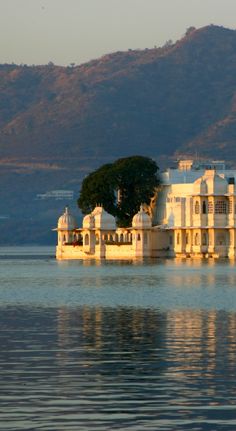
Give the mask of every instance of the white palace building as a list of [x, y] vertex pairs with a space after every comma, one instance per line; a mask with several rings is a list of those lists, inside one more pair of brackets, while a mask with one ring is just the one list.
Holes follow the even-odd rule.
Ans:
[[236, 257], [236, 192], [235, 188], [236, 176], [236, 170], [226, 170], [224, 162], [218, 161], [199, 163], [189, 160], [181, 160], [176, 169], [171, 168], [161, 174], [161, 185], [157, 192], [157, 196], [151, 209], [141, 205], [140, 210], [133, 218], [132, 227], [118, 228], [114, 217], [106, 212], [102, 207], [96, 207], [93, 212], [84, 217], [82, 227], [78, 228], [76, 220], [67, 208], [58, 221], [58, 227], [54, 230], [58, 231], [58, 242], [56, 252], [57, 259], [133, 259], [149, 257]]

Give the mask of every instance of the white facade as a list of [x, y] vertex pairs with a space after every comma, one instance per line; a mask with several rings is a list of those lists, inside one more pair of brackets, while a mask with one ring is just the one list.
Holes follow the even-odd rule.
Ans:
[[96, 207], [92, 213], [84, 217], [82, 229], [77, 228], [76, 222], [67, 209], [58, 222], [58, 242], [56, 255], [58, 259], [84, 259], [88, 258], [123, 259], [130, 259], [150, 257], [236, 257], [236, 196], [235, 183], [236, 171], [225, 169], [224, 162], [218, 161], [201, 164], [197, 164], [190, 160], [180, 161], [178, 169], [170, 169], [162, 174], [162, 184], [158, 194], [157, 202], [152, 220], [141, 205], [140, 210], [133, 218], [132, 227], [122, 228], [117, 228], [114, 217], [109, 214], [101, 207]]
[[166, 230], [166, 239], [168, 238], [167, 248], [169, 256], [202, 257], [235, 257], [236, 250], [235, 233], [236, 226], [235, 209], [236, 202], [235, 189], [235, 181], [236, 171], [230, 170], [226, 170], [223, 162], [213, 162], [202, 165], [194, 166], [184, 165], [183, 160], [179, 165], [179, 169], [171, 170], [167, 171], [163, 176], [162, 197], [164, 204], [159, 221], [162, 230]]

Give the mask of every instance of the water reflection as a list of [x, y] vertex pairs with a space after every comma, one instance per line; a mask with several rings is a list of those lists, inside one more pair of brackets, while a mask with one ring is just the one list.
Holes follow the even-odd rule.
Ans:
[[235, 377], [236, 346], [235, 342], [236, 314], [223, 311], [177, 310], [162, 312], [156, 310], [125, 307], [116, 308], [90, 307], [86, 306], [72, 309], [67, 307], [51, 308], [2, 308], [0, 315], [1, 330], [0, 337], [1, 346], [0, 357], [0, 399], [1, 405], [0, 420], [4, 430], [83, 430], [109, 430], [113, 429], [132, 430], [235, 430], [236, 416]]

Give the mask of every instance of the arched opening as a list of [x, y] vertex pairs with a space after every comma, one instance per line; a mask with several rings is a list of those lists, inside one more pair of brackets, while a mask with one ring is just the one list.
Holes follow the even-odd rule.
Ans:
[[202, 245], [205, 246], [207, 245], [208, 241], [208, 237], [207, 233], [204, 232], [202, 238]]
[[199, 203], [197, 200], [195, 203], [195, 214], [199, 214], [200, 212], [200, 208]]
[[122, 232], [120, 235], [120, 242], [123, 243], [124, 241], [124, 237]]
[[141, 241], [141, 237], [139, 232], [137, 235], [137, 241]]
[[207, 207], [205, 199], [202, 204], [202, 213], [205, 214], [207, 213]]
[[187, 233], [186, 236], [186, 245], [190, 244], [189, 243], [189, 233]]
[[89, 245], [89, 235], [87, 234], [85, 234], [85, 240], [84, 241], [85, 245]]
[[177, 236], [176, 241], [177, 245], [181, 244], [180, 243], [180, 233], [177, 233]]

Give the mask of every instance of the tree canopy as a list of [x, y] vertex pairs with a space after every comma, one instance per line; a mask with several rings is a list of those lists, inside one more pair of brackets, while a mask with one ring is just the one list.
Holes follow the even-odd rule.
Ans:
[[78, 205], [84, 214], [91, 212], [96, 205], [102, 205], [105, 210], [117, 218], [118, 225], [123, 226], [131, 225], [130, 224], [134, 215], [139, 209], [141, 203], [149, 204], [151, 199], [154, 194], [155, 190], [159, 183], [158, 168], [155, 161], [147, 157], [139, 156], [133, 156], [119, 159], [113, 163], [104, 165], [87, 176], [83, 181], [80, 194], [78, 201]]

